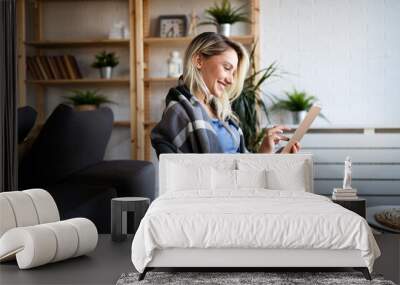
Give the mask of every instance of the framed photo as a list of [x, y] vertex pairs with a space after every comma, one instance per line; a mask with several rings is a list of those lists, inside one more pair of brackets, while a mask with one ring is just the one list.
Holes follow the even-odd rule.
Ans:
[[165, 15], [163, 16], [159, 16], [159, 36], [162, 37], [182, 37], [186, 36], [187, 32], [187, 19], [186, 15]]

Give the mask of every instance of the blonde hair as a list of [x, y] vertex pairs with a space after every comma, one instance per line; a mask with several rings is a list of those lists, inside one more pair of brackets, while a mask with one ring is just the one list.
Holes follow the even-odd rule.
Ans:
[[[230, 103], [238, 97], [241, 93], [249, 66], [249, 57], [245, 48], [239, 43], [233, 41], [222, 35], [211, 32], [205, 32], [195, 37], [189, 45], [185, 53], [183, 68], [183, 82], [189, 89], [192, 94], [199, 92], [204, 93], [206, 103], [209, 103], [215, 112], [218, 118], [223, 121], [230, 117], [235, 117], [232, 113], [232, 111]], [[238, 64], [232, 84], [229, 86], [221, 97], [217, 97], [212, 95], [204, 82], [201, 74], [195, 63], [196, 56], [200, 55], [206, 58], [220, 54], [224, 52], [231, 47], [238, 54]]]

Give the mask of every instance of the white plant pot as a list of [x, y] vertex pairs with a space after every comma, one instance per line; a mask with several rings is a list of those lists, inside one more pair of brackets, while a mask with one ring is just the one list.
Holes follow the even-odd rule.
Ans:
[[299, 124], [303, 121], [307, 114], [307, 111], [300, 111], [298, 112], [292, 112], [293, 124]]
[[217, 28], [218, 33], [227, 37], [231, 36], [230, 35], [231, 29], [231, 24], [219, 24]]
[[112, 77], [113, 68], [108, 66], [109, 67], [103, 67], [99, 69], [100, 73], [100, 77], [104, 79], [111, 79]]
[[301, 123], [305, 118], [307, 114], [307, 111], [304, 110], [304, 111], [297, 112], [299, 113], [299, 121], [300, 119], [299, 123]]

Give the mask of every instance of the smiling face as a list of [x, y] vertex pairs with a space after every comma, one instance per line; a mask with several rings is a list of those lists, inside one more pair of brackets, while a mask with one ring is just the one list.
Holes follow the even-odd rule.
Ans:
[[200, 71], [204, 82], [211, 93], [213, 95], [217, 97], [221, 97], [226, 89], [233, 83], [238, 64], [238, 56], [235, 50], [228, 48], [227, 50], [218, 55], [208, 57], [202, 56], [197, 56], [196, 61], [196, 66]]

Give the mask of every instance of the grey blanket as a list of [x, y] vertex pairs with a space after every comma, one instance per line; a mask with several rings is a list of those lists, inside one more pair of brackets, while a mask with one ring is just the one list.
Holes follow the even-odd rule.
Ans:
[[[169, 90], [166, 99], [166, 107], [163, 113], [161, 121], [154, 127], [151, 133], [151, 142], [158, 156], [162, 153], [223, 153], [223, 150], [219, 142], [215, 131], [210, 123], [210, 118], [206, 111], [196, 97], [191, 94], [186, 86], [181, 85]], [[242, 131], [236, 122], [232, 119], [228, 119], [227, 123], [234, 125], [238, 129], [240, 136], [240, 144], [238, 152], [243, 153], [247, 152], [244, 143], [244, 139]]]

